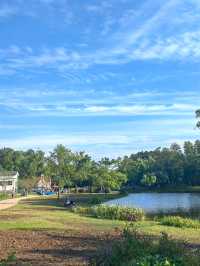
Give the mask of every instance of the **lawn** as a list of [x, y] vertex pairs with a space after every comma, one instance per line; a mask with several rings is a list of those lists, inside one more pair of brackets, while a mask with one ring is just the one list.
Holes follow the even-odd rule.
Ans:
[[[0, 257], [4, 257], [9, 251], [16, 251], [17, 258], [22, 262], [28, 262], [32, 265], [87, 265], [88, 259], [96, 254], [97, 249], [110, 243], [112, 239], [118, 237], [120, 229], [124, 227], [125, 223], [120, 221], [104, 220], [81, 216], [70, 211], [63, 207], [63, 203], [62, 198], [59, 202], [55, 197], [40, 197], [23, 200], [16, 206], [10, 209], [0, 211]], [[145, 221], [135, 223], [139, 230], [145, 233], [157, 236], [162, 232], [167, 232], [173, 238], [188, 242], [188, 247], [200, 248], [200, 229], [182, 228], [161, 225], [158, 221], [150, 220]], [[91, 205], [91, 195], [85, 194], [71, 195], [80, 206], [86, 206]], [[116, 195], [100, 195], [99, 197], [104, 200], [116, 197]]]

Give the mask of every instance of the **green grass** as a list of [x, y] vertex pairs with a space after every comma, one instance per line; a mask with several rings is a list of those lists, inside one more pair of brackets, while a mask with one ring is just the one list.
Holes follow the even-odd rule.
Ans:
[[[82, 230], [96, 232], [111, 232], [117, 228], [123, 228], [126, 223], [122, 221], [103, 219], [98, 219], [90, 217], [81, 216], [63, 207], [62, 206], [62, 201], [58, 202], [55, 197], [48, 198], [42, 197], [35, 198], [22, 200], [18, 205], [10, 209], [0, 211], [0, 230], [43, 230], [64, 231], [69, 230], [81, 232]], [[146, 234], [157, 236], [162, 232], [166, 232], [175, 239], [186, 240], [193, 244], [200, 244], [200, 229], [170, 227], [162, 224], [158, 221], [150, 220], [138, 222], [134, 223], [140, 231]], [[91, 206], [91, 195], [88, 194], [82, 195], [83, 194], [75, 195], [70, 196], [82, 207]], [[105, 195], [97, 195], [104, 201], [111, 198], [117, 197], [117, 195]]]
[[183, 228], [189, 228], [200, 229], [200, 222], [199, 220], [195, 220], [188, 218], [183, 218], [179, 216], [166, 216], [162, 218], [161, 217], [160, 222], [162, 225], [171, 226]]
[[[71, 249], [76, 251], [73, 256], [71, 265], [85, 265], [80, 263], [79, 257], [82, 261], [91, 256], [91, 252], [100, 248], [106, 246], [107, 240], [111, 239], [111, 243], [118, 237], [123, 228], [127, 225], [127, 222], [116, 220], [105, 219], [83, 216], [77, 213], [73, 213], [72, 210], [63, 207], [63, 198], [59, 201], [54, 197], [33, 197], [21, 200], [18, 205], [8, 209], [0, 211], [0, 234], [7, 237], [3, 239], [5, 242], [8, 237], [8, 243], [2, 243], [6, 251], [13, 251], [13, 248], [8, 249], [10, 237], [16, 239], [20, 236], [24, 236], [25, 241], [29, 240], [31, 258], [29, 257], [30, 262], [34, 263], [37, 256], [34, 252], [34, 237], [40, 236], [43, 240], [43, 235], [49, 242], [52, 237], [58, 237], [61, 251], [62, 250], [63, 240], [67, 241], [66, 246], [63, 246], [71, 257]], [[171, 226], [162, 225], [159, 220], [155, 220], [149, 217], [148, 220], [133, 222], [138, 231], [142, 234], [156, 239], [160, 236], [161, 232], [167, 233], [172, 239], [183, 241], [187, 241], [189, 249], [191, 247], [198, 248], [200, 244], [200, 229], [190, 228], [182, 228]], [[114, 194], [103, 194], [99, 195], [93, 194], [73, 194], [69, 197], [74, 200], [80, 208], [85, 208], [92, 207], [94, 203], [101, 202], [121, 196]], [[19, 246], [15, 243], [14, 247], [17, 255], [17, 259], [22, 259], [24, 250], [23, 247], [23, 237], [22, 238]], [[54, 250], [52, 247], [52, 254], [49, 254], [50, 260], [54, 259]], [[45, 251], [51, 249], [52, 241], [50, 245], [46, 244]], [[44, 248], [38, 244], [38, 252]], [[65, 254], [61, 259], [66, 262]], [[98, 200], [94, 199], [98, 196]]]

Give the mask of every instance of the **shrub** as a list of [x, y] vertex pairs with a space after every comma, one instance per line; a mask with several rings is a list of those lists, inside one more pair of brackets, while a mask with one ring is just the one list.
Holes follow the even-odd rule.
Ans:
[[84, 193], [86, 191], [82, 188], [81, 188], [79, 189], [78, 190], [79, 193]]
[[190, 266], [188, 265], [199, 266], [199, 255], [194, 253], [189, 252], [181, 243], [174, 240], [169, 239], [167, 235], [163, 233], [160, 237], [156, 240], [149, 236], [145, 236], [139, 233], [132, 224], [125, 228], [119, 241], [118, 240], [112, 241], [112, 245], [105, 246], [104, 250], [101, 251], [97, 257], [92, 260], [90, 265], [97, 266], [150, 266]]
[[94, 198], [90, 198], [92, 199], [88, 202], [93, 205], [99, 204], [103, 203], [102, 202], [101, 198], [97, 197], [92, 197]]
[[185, 227], [186, 228], [193, 228], [197, 229], [200, 228], [200, 221], [187, 218], [183, 218], [179, 216], [166, 216], [160, 219], [160, 223], [163, 225], [172, 226], [183, 228]]
[[0, 193], [0, 200], [4, 200], [9, 198], [9, 195], [5, 193]]
[[85, 208], [81, 207], [74, 208], [74, 212], [84, 215], [93, 216], [91, 217], [99, 218], [116, 220], [131, 221], [139, 221], [143, 220], [145, 216], [143, 210], [138, 208], [134, 208], [115, 206], [111, 206], [103, 205], [104, 204], [101, 205], [90, 207]]
[[16, 256], [15, 252], [13, 252], [9, 254], [6, 259], [0, 260], [0, 266], [4, 266], [13, 265], [15, 264], [12, 264], [16, 262]]

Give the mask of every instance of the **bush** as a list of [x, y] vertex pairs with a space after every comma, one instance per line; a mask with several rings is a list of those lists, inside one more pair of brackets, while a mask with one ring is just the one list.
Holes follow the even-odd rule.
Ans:
[[145, 218], [144, 211], [141, 209], [137, 208], [133, 208], [116, 206], [111, 206], [103, 205], [104, 204], [96, 206], [84, 208], [82, 207], [78, 207], [74, 209], [74, 212], [84, 215], [93, 216], [91, 217], [99, 218], [116, 220], [131, 221], [140, 221], [144, 219]]
[[200, 257], [199, 254], [191, 253], [187, 250], [182, 243], [169, 239], [167, 235], [163, 233], [160, 237], [156, 240], [149, 236], [145, 236], [140, 234], [132, 225], [127, 226], [123, 232], [120, 240], [111, 241], [114, 244], [107, 246], [101, 251], [97, 257], [92, 260], [90, 265], [99, 266], [164, 266], [198, 266]]
[[183, 228], [193, 228], [197, 229], [200, 228], [200, 221], [187, 218], [183, 218], [179, 216], [166, 216], [160, 219], [160, 223], [163, 225], [172, 226]]
[[79, 189], [78, 190], [79, 193], [84, 193], [86, 191], [82, 188], [81, 188]]
[[102, 199], [99, 197], [95, 197], [91, 198], [92, 199], [88, 202], [93, 205], [100, 204], [102, 203]]
[[0, 260], [0, 266], [5, 266], [14, 265], [14, 264], [16, 261], [16, 256], [15, 252], [13, 252], [9, 254], [6, 259]]
[[4, 200], [9, 198], [9, 195], [5, 193], [0, 193], [0, 200]]

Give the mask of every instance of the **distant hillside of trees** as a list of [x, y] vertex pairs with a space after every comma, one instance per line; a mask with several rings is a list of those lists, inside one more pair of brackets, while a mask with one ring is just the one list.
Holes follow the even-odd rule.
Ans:
[[91, 159], [89, 155], [84, 152], [74, 152], [59, 144], [54, 150], [47, 155], [43, 151], [39, 150], [16, 151], [10, 148], [6, 148], [0, 149], [0, 171], [18, 171], [20, 176], [21, 181], [33, 180], [42, 174], [51, 178], [61, 187], [79, 187], [88, 186], [91, 191], [103, 191], [118, 190], [123, 187], [161, 187], [170, 186], [189, 185], [193, 186], [200, 185], [200, 141], [198, 140], [193, 143], [189, 141], [185, 142], [182, 147], [175, 143], [169, 148], [158, 148], [152, 151], [143, 151], [116, 159], [103, 158], [97, 162]]

